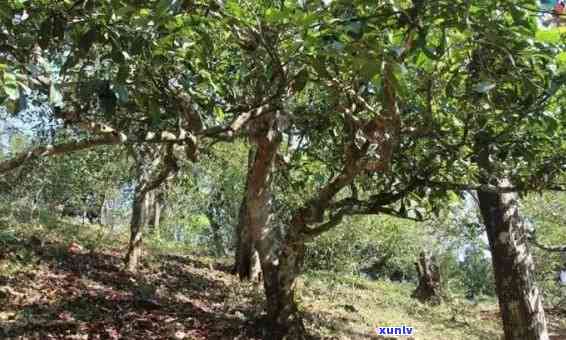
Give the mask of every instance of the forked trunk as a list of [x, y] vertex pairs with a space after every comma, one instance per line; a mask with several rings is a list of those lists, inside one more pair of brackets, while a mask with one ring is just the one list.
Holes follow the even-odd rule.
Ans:
[[294, 297], [295, 282], [302, 263], [302, 256], [304, 252], [304, 242], [297, 237], [293, 224], [279, 243], [277, 229], [272, 222], [272, 202], [271, 185], [273, 178], [273, 170], [274, 162], [281, 139], [281, 135], [276, 128], [275, 120], [266, 115], [263, 121], [258, 121], [261, 125], [256, 126], [257, 130], [257, 149], [248, 170], [246, 194], [246, 216], [248, 220], [247, 227], [258, 253], [262, 268], [266, 298], [266, 308], [271, 325], [270, 329], [274, 339], [300, 340], [306, 338], [305, 331]]
[[[478, 192], [481, 212], [487, 232], [491, 251], [497, 292], [506, 340], [549, 340], [542, 298], [537, 288], [533, 272], [534, 266], [528, 245], [526, 232], [518, 210], [517, 193], [510, 193]], [[499, 181], [498, 186], [503, 187], [511, 187], [511, 182], [505, 179]]]

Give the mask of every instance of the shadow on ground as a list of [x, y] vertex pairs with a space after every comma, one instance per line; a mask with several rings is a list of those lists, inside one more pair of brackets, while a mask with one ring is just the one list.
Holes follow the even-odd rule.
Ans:
[[[144, 261], [140, 273], [130, 274], [122, 271], [121, 257], [119, 251], [95, 252], [71, 254], [62, 245], [55, 243], [16, 240], [0, 248], [0, 258], [12, 257], [18, 262], [19, 250], [24, 249], [34, 254], [28, 260], [34, 261], [36, 269], [8, 275], [0, 274], [0, 306], [0, 338], [17, 339], [81, 338], [100, 339], [262, 339], [262, 335], [254, 326], [254, 319], [257, 314], [257, 304], [247, 300], [239, 302], [234, 290], [234, 278], [204, 263], [189, 257], [173, 256], [160, 256], [153, 259], [150, 264]], [[233, 301], [224, 301], [231, 296]]]
[[[260, 288], [251, 284], [240, 283], [225, 264], [213, 263], [199, 256], [158, 255], [146, 257], [138, 274], [123, 272], [122, 252], [118, 249], [69, 253], [66, 244], [32, 237], [25, 239], [14, 237], [0, 239], [0, 271], [4, 262], [22, 266], [8, 273], [0, 272], [0, 338], [5, 339], [240, 339], [271, 339], [263, 311], [263, 296]], [[373, 333], [373, 325], [362, 322], [354, 306], [341, 304], [333, 306], [347, 313], [305, 312], [305, 318], [313, 333], [325, 328], [325, 339], [381, 339]], [[466, 334], [474, 334], [481, 339], [495, 339], [498, 335], [481, 329], [481, 325], [468, 324], [461, 318], [435, 319], [431, 323], [441, 323], [447, 328], [466, 329]], [[554, 331], [553, 339], [565, 339], [563, 332]], [[554, 311], [553, 319], [562, 319], [564, 311]], [[496, 312], [481, 317], [491, 318], [498, 317]], [[553, 330], [560, 329], [558, 323]]]

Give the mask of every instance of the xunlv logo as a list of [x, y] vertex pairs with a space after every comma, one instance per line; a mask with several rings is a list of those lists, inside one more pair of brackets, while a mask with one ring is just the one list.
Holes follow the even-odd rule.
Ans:
[[404, 336], [408, 336], [412, 335], [414, 330], [413, 327], [409, 327], [404, 325], [403, 326], [389, 327], [377, 327], [375, 330], [378, 335], [389, 335]]

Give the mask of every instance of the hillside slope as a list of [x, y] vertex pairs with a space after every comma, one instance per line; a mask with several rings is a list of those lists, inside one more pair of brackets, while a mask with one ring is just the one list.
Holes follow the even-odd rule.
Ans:
[[[141, 271], [134, 275], [121, 271], [123, 249], [121, 239], [101, 228], [78, 226], [61, 223], [55, 228], [38, 225], [13, 228], [0, 225], [0, 337], [14, 339], [269, 339], [262, 329], [262, 289], [247, 283], [241, 283], [228, 272], [228, 262], [193, 254], [185, 255], [165, 253], [157, 248], [148, 252]], [[423, 305], [410, 298], [412, 285], [369, 281], [355, 277], [343, 277], [323, 272], [312, 272], [304, 276], [299, 285], [299, 299], [304, 310], [308, 329], [319, 339], [380, 339], [374, 333], [375, 326], [414, 326], [414, 339], [496, 339], [500, 337], [497, 307], [493, 302], [476, 304], [455, 300], [438, 307]], [[566, 313], [549, 310], [554, 339], [566, 339]]]

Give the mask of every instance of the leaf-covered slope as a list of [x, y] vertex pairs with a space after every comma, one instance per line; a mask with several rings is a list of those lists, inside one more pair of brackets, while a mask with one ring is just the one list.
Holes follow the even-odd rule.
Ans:
[[[61, 226], [55, 229], [39, 226], [18, 226], [17, 233], [7, 226], [0, 225], [0, 338], [14, 339], [270, 339], [264, 326], [261, 289], [250, 284], [240, 283], [228, 270], [227, 263], [194, 254], [184, 255], [162, 254], [157, 249], [147, 256], [139, 273], [134, 275], [123, 272], [121, 238], [115, 235], [113, 239], [98, 236], [95, 226]], [[309, 273], [299, 285], [300, 301], [306, 312], [306, 323], [311, 333], [322, 339], [380, 339], [373, 334], [374, 327], [404, 325], [415, 327], [415, 339], [495, 339], [501, 334], [497, 306], [493, 301], [473, 305], [458, 299], [439, 307], [429, 307], [410, 299], [412, 285], [367, 280], [357, 277], [342, 277], [324, 272]], [[566, 314], [549, 310], [550, 325], [556, 340], [566, 338]], [[70, 247], [71, 240], [79, 241]]]

